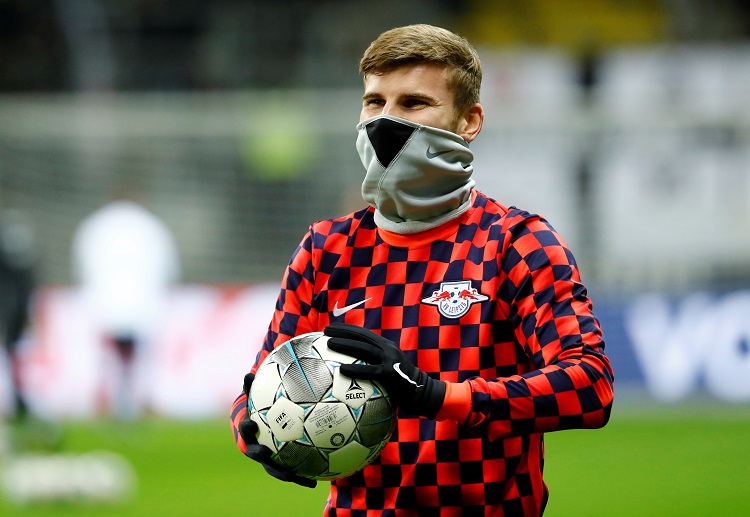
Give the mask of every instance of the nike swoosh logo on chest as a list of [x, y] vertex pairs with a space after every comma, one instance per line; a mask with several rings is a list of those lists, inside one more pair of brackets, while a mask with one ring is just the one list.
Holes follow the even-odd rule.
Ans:
[[372, 299], [371, 297], [366, 299], [346, 306], [339, 308], [337, 300], [335, 304], [332, 313], [335, 318], [342, 315], [349, 311], [362, 305], [368, 301]]

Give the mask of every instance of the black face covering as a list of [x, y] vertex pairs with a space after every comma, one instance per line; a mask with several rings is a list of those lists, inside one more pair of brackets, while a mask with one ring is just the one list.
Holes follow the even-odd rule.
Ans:
[[387, 115], [380, 115], [364, 121], [358, 125], [357, 149], [367, 173], [362, 185], [362, 195], [365, 201], [376, 208], [376, 223], [382, 228], [399, 233], [414, 233], [432, 228], [460, 215], [469, 208], [472, 189], [475, 183], [471, 176], [473, 155], [464, 139], [449, 131], [422, 125]]

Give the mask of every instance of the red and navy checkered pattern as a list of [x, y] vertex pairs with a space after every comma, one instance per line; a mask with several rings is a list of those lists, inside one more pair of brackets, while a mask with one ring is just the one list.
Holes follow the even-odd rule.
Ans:
[[[472, 209], [455, 221], [411, 237], [377, 230], [371, 207], [342, 218], [314, 223], [294, 254], [285, 275], [273, 319], [255, 367], [275, 346], [300, 333], [321, 330], [332, 321], [343, 321], [371, 329], [396, 342], [422, 371], [445, 381], [471, 383], [472, 409], [466, 422], [428, 420], [400, 411], [395, 434], [376, 462], [348, 478], [334, 481], [324, 514], [332, 516], [405, 516], [540, 515], [546, 501], [547, 488], [543, 481], [543, 433], [567, 428], [599, 428], [608, 421], [613, 395], [613, 374], [605, 353], [601, 330], [572, 254], [555, 230], [540, 216], [504, 206], [475, 191]], [[425, 303], [447, 282], [467, 282], [480, 296], [460, 318], [447, 317], [437, 304]], [[233, 406], [233, 428], [237, 424], [245, 400], [242, 395]], [[336, 318], [333, 310], [367, 300]]]

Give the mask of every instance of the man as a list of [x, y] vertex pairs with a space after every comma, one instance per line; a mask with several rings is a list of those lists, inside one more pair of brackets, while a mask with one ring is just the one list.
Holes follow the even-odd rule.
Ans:
[[109, 400], [105, 409], [122, 419], [131, 419], [140, 415], [147, 403], [146, 384], [149, 371], [146, 349], [157, 332], [170, 288], [178, 281], [181, 268], [178, 249], [171, 231], [165, 223], [139, 203], [131, 199], [135, 194], [123, 194], [85, 217], [76, 229], [72, 246], [72, 261], [74, 268], [74, 276], [79, 283], [81, 298], [108, 352], [114, 352], [115, 361], [113, 370], [107, 375]]
[[28, 415], [28, 408], [23, 388], [20, 351], [27, 329], [31, 323], [33, 310], [33, 301], [36, 285], [33, 246], [34, 233], [32, 228], [24, 219], [23, 215], [15, 210], [9, 209], [3, 211], [0, 223], [0, 342], [6, 351], [9, 364], [12, 398], [9, 414], [15, 420], [24, 420]]
[[[330, 348], [363, 358], [369, 365], [341, 367], [343, 375], [380, 380], [399, 406], [397, 428], [378, 460], [353, 476], [333, 482], [324, 514], [340, 516], [377, 515], [541, 515], [549, 494], [543, 480], [543, 433], [570, 428], [599, 428], [608, 422], [613, 396], [613, 377], [600, 330], [571, 252], [552, 227], [542, 217], [502, 205], [473, 188], [470, 142], [480, 133], [484, 115], [479, 100], [481, 66], [475, 50], [462, 38], [445, 30], [423, 24], [388, 30], [371, 44], [360, 63], [365, 89], [356, 145], [366, 170], [361, 192], [369, 207], [344, 217], [315, 223], [296, 250], [287, 269], [270, 328], [253, 370], [274, 347], [300, 333], [325, 330]], [[251, 372], [245, 379], [245, 393], [234, 402], [231, 419], [238, 447], [277, 478], [309, 486], [311, 482], [273, 463], [268, 449], [256, 443], [256, 426], [246, 416], [246, 394], [254, 378]]]

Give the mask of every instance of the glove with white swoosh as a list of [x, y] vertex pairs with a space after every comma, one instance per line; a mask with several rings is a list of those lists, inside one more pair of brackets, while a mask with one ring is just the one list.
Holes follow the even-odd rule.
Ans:
[[446, 391], [446, 382], [431, 377], [418, 369], [395, 343], [371, 331], [354, 325], [342, 323], [333, 323], [325, 328], [324, 333], [329, 337], [328, 346], [331, 350], [358, 358], [369, 364], [347, 364], [340, 367], [341, 373], [348, 377], [367, 380], [374, 380], [380, 382], [397, 405], [408, 412], [434, 419], [444, 403]]

